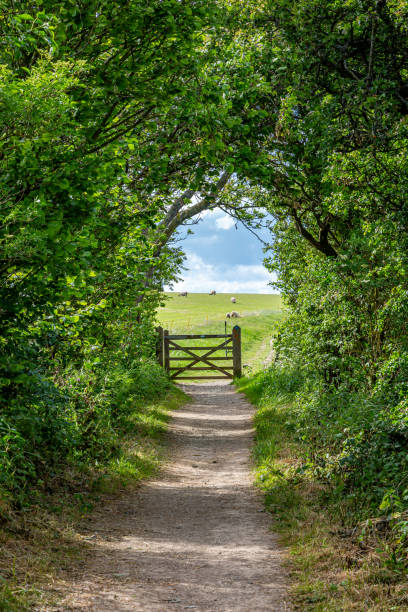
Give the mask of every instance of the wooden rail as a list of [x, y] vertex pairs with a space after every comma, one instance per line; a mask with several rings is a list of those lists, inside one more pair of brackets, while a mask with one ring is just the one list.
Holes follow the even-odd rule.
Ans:
[[[170, 335], [168, 330], [164, 330], [160, 327], [157, 328], [156, 356], [159, 363], [168, 373], [173, 380], [193, 380], [230, 379], [242, 376], [241, 353], [241, 330], [239, 326], [235, 326], [230, 334], [178, 334]], [[217, 339], [223, 340], [218, 344], [193, 346], [180, 344], [180, 340]], [[214, 354], [221, 350], [231, 351], [232, 355], [218, 356]], [[215, 374], [208, 376], [198, 376], [193, 372], [212, 372]], [[183, 356], [174, 355], [175, 351], [183, 353]], [[232, 366], [226, 363], [218, 363], [221, 361], [232, 362]], [[205, 351], [197, 355], [196, 351]], [[188, 362], [178, 364], [174, 362]]]

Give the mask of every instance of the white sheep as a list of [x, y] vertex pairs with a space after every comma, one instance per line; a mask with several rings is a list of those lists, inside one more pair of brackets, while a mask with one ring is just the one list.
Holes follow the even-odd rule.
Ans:
[[240, 314], [239, 313], [235, 311], [231, 311], [231, 312], [226, 313], [225, 317], [226, 319], [235, 318], [239, 318], [240, 316]]
[[180, 296], [187, 297], [188, 294], [187, 291], [183, 291], [185, 292], [181, 292], [177, 295]]
[[213, 290], [208, 294], [211, 295], [216, 295], [216, 291], [214, 290]]
[[231, 297], [230, 299], [231, 303], [236, 303], [236, 298], [235, 297]]

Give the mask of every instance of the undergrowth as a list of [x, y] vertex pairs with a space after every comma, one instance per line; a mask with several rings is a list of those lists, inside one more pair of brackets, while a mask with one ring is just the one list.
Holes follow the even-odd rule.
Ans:
[[404, 479], [406, 454], [400, 445], [391, 446], [386, 428], [376, 429], [379, 419], [385, 419], [380, 406], [372, 400], [368, 407], [361, 396], [342, 398], [325, 395], [319, 406], [313, 377], [295, 368], [275, 367], [239, 381], [238, 386], [258, 408], [255, 419], [256, 437], [254, 456], [256, 467], [256, 483], [264, 493], [266, 507], [274, 518], [274, 529], [278, 530], [290, 551], [289, 565], [292, 579], [295, 609], [320, 611], [357, 610], [383, 611], [408, 609], [406, 548], [404, 528], [407, 524], [398, 492], [405, 489]]
[[0, 419], [0, 516], [11, 509], [20, 509], [31, 505], [49, 484], [70, 467], [77, 469], [96, 466], [109, 460], [117, 460], [123, 434], [131, 415], [136, 419], [137, 409], [152, 399], [163, 397], [168, 387], [168, 380], [162, 369], [151, 360], [146, 359], [114, 360], [88, 368], [76, 369], [69, 367], [54, 376], [54, 384], [39, 377], [38, 387], [28, 393], [24, 391], [2, 408]]

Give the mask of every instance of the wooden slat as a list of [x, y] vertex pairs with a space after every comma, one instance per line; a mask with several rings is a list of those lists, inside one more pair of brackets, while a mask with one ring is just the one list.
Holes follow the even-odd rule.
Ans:
[[163, 330], [163, 336], [164, 356], [164, 367], [167, 373], [168, 371], [169, 373], [169, 344], [167, 339], [169, 334], [168, 330]]
[[169, 350], [173, 351], [177, 350], [181, 351], [185, 351], [186, 349], [191, 350], [224, 350], [226, 346], [184, 346], [176, 346], [178, 347], [169, 346]]
[[[201, 361], [209, 366], [215, 366], [208, 359], [215, 351], [224, 348], [230, 341], [231, 343], [231, 338], [229, 338], [217, 346], [212, 348], [207, 347], [209, 350], [202, 355], [197, 355], [193, 353], [191, 349], [186, 347], [181, 347], [172, 340], [167, 340], [167, 346], [172, 345], [177, 348], [182, 350], [193, 358], [192, 362], [186, 366], [179, 369], [180, 373], [187, 370]], [[220, 366], [214, 368], [219, 372], [223, 373], [225, 376], [229, 376], [229, 372], [228, 372]]]
[[177, 340], [186, 339], [196, 339], [217, 338], [232, 338], [232, 334], [213, 334], [203, 335], [194, 334], [190, 335], [169, 335], [168, 338], [171, 339]]
[[[163, 330], [164, 365], [173, 380], [193, 380], [197, 381], [204, 380], [220, 380], [231, 379], [235, 376], [241, 376], [240, 333], [240, 329], [237, 325], [233, 330], [232, 334], [210, 334], [206, 335], [194, 334], [185, 334], [169, 335], [167, 330]], [[173, 341], [178, 340], [207, 339], [206, 338], [212, 339], [219, 338], [225, 340], [216, 346], [183, 346]], [[222, 374], [221, 376], [213, 375], [214, 376], [184, 375], [184, 373], [197, 371], [212, 371]], [[232, 350], [233, 356], [212, 356], [215, 352], [225, 350], [226, 353]], [[170, 356], [170, 351], [178, 351], [189, 355], [184, 357]], [[234, 362], [232, 367], [225, 364], [216, 365], [213, 361], [232, 361]], [[169, 365], [177, 361], [190, 362], [185, 365], [181, 364], [173, 367]], [[158, 358], [160, 362], [160, 345], [157, 349]], [[204, 354], [196, 354], [192, 351], [204, 351]], [[207, 365], [196, 367], [200, 362]]]
[[174, 350], [176, 349], [183, 351], [199, 349], [203, 349], [203, 350], [207, 349], [212, 350], [217, 348], [221, 348], [225, 347], [229, 345], [233, 342], [233, 337], [231, 336], [219, 344], [215, 346], [208, 346], [202, 345], [197, 347], [186, 345], [181, 345], [170, 339], [166, 339], [170, 349]]
[[[170, 356], [170, 361], [191, 361], [192, 357], [174, 357]], [[208, 358], [212, 361], [219, 360], [233, 360], [233, 358], [232, 356], [229, 356], [225, 357], [210, 357]]]
[[158, 362], [161, 367], [163, 367], [164, 363], [163, 346], [163, 335], [164, 329], [160, 326], [156, 328], [157, 337], [156, 342], [156, 357]]
[[[183, 366], [182, 364], [172, 368], [171, 378], [175, 380], [180, 379], [192, 380], [197, 379], [195, 375], [183, 377], [182, 374], [197, 371], [213, 371], [224, 376], [199, 377], [199, 379], [204, 378], [209, 380], [214, 378], [217, 379], [234, 378], [231, 372], [232, 368], [223, 364], [218, 365], [212, 362], [212, 353], [225, 349], [231, 348], [231, 343], [233, 339], [232, 335], [225, 335], [220, 336], [225, 340], [216, 346], [203, 346], [197, 347], [183, 346], [175, 342], [174, 339], [170, 338], [165, 334], [164, 342], [165, 344], [165, 355], [168, 355], [168, 370], [170, 374], [170, 350], [175, 350], [183, 352], [190, 356], [190, 363]], [[200, 362], [210, 367], [193, 367]], [[206, 351], [204, 354], [199, 354], [193, 353], [193, 350]], [[172, 362], [177, 361], [178, 357], [173, 357]], [[188, 361], [188, 358], [184, 358], [183, 361]], [[224, 361], [224, 357], [218, 359]]]
[[[196, 371], [200, 370], [200, 371], [204, 370], [211, 371], [219, 369], [215, 366], [216, 367], [190, 367], [186, 368], [186, 370], [191, 371]], [[170, 371], [179, 371], [182, 369], [179, 367], [170, 367]], [[225, 370], [233, 370], [233, 366], [223, 366], [224, 371]]]
[[171, 377], [174, 381], [181, 380], [213, 380], [215, 379], [220, 380], [224, 380], [233, 379], [233, 375], [229, 375], [227, 376], [175, 376]]

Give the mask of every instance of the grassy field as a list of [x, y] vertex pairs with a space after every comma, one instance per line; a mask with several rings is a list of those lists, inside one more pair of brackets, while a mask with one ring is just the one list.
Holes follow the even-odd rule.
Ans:
[[[234, 309], [243, 317], [275, 314], [280, 316], [282, 308], [280, 295], [260, 294], [219, 294], [212, 296], [202, 293], [191, 293], [186, 297], [182, 297], [175, 293], [166, 293], [166, 305], [159, 309], [158, 317], [161, 325], [172, 333], [180, 332], [189, 333], [191, 329], [208, 325], [212, 326], [219, 324], [220, 334], [224, 328], [225, 314]], [[230, 300], [233, 296], [237, 299], [236, 304], [232, 304]]]
[[[234, 294], [237, 303], [232, 304], [230, 300], [233, 294], [218, 294], [214, 296], [200, 293], [190, 294], [186, 297], [182, 297], [175, 293], [166, 293], [166, 305], [159, 310], [158, 319], [161, 326], [173, 333], [223, 334], [225, 329], [225, 314], [233, 309], [241, 315], [239, 319], [227, 320], [227, 333], [229, 333], [234, 325], [239, 324], [242, 331], [242, 362], [246, 373], [260, 369], [271, 350], [269, 342], [275, 331], [276, 325], [283, 315], [280, 295], [260, 294]], [[206, 345], [209, 341], [195, 341], [184, 341], [183, 345]]]

